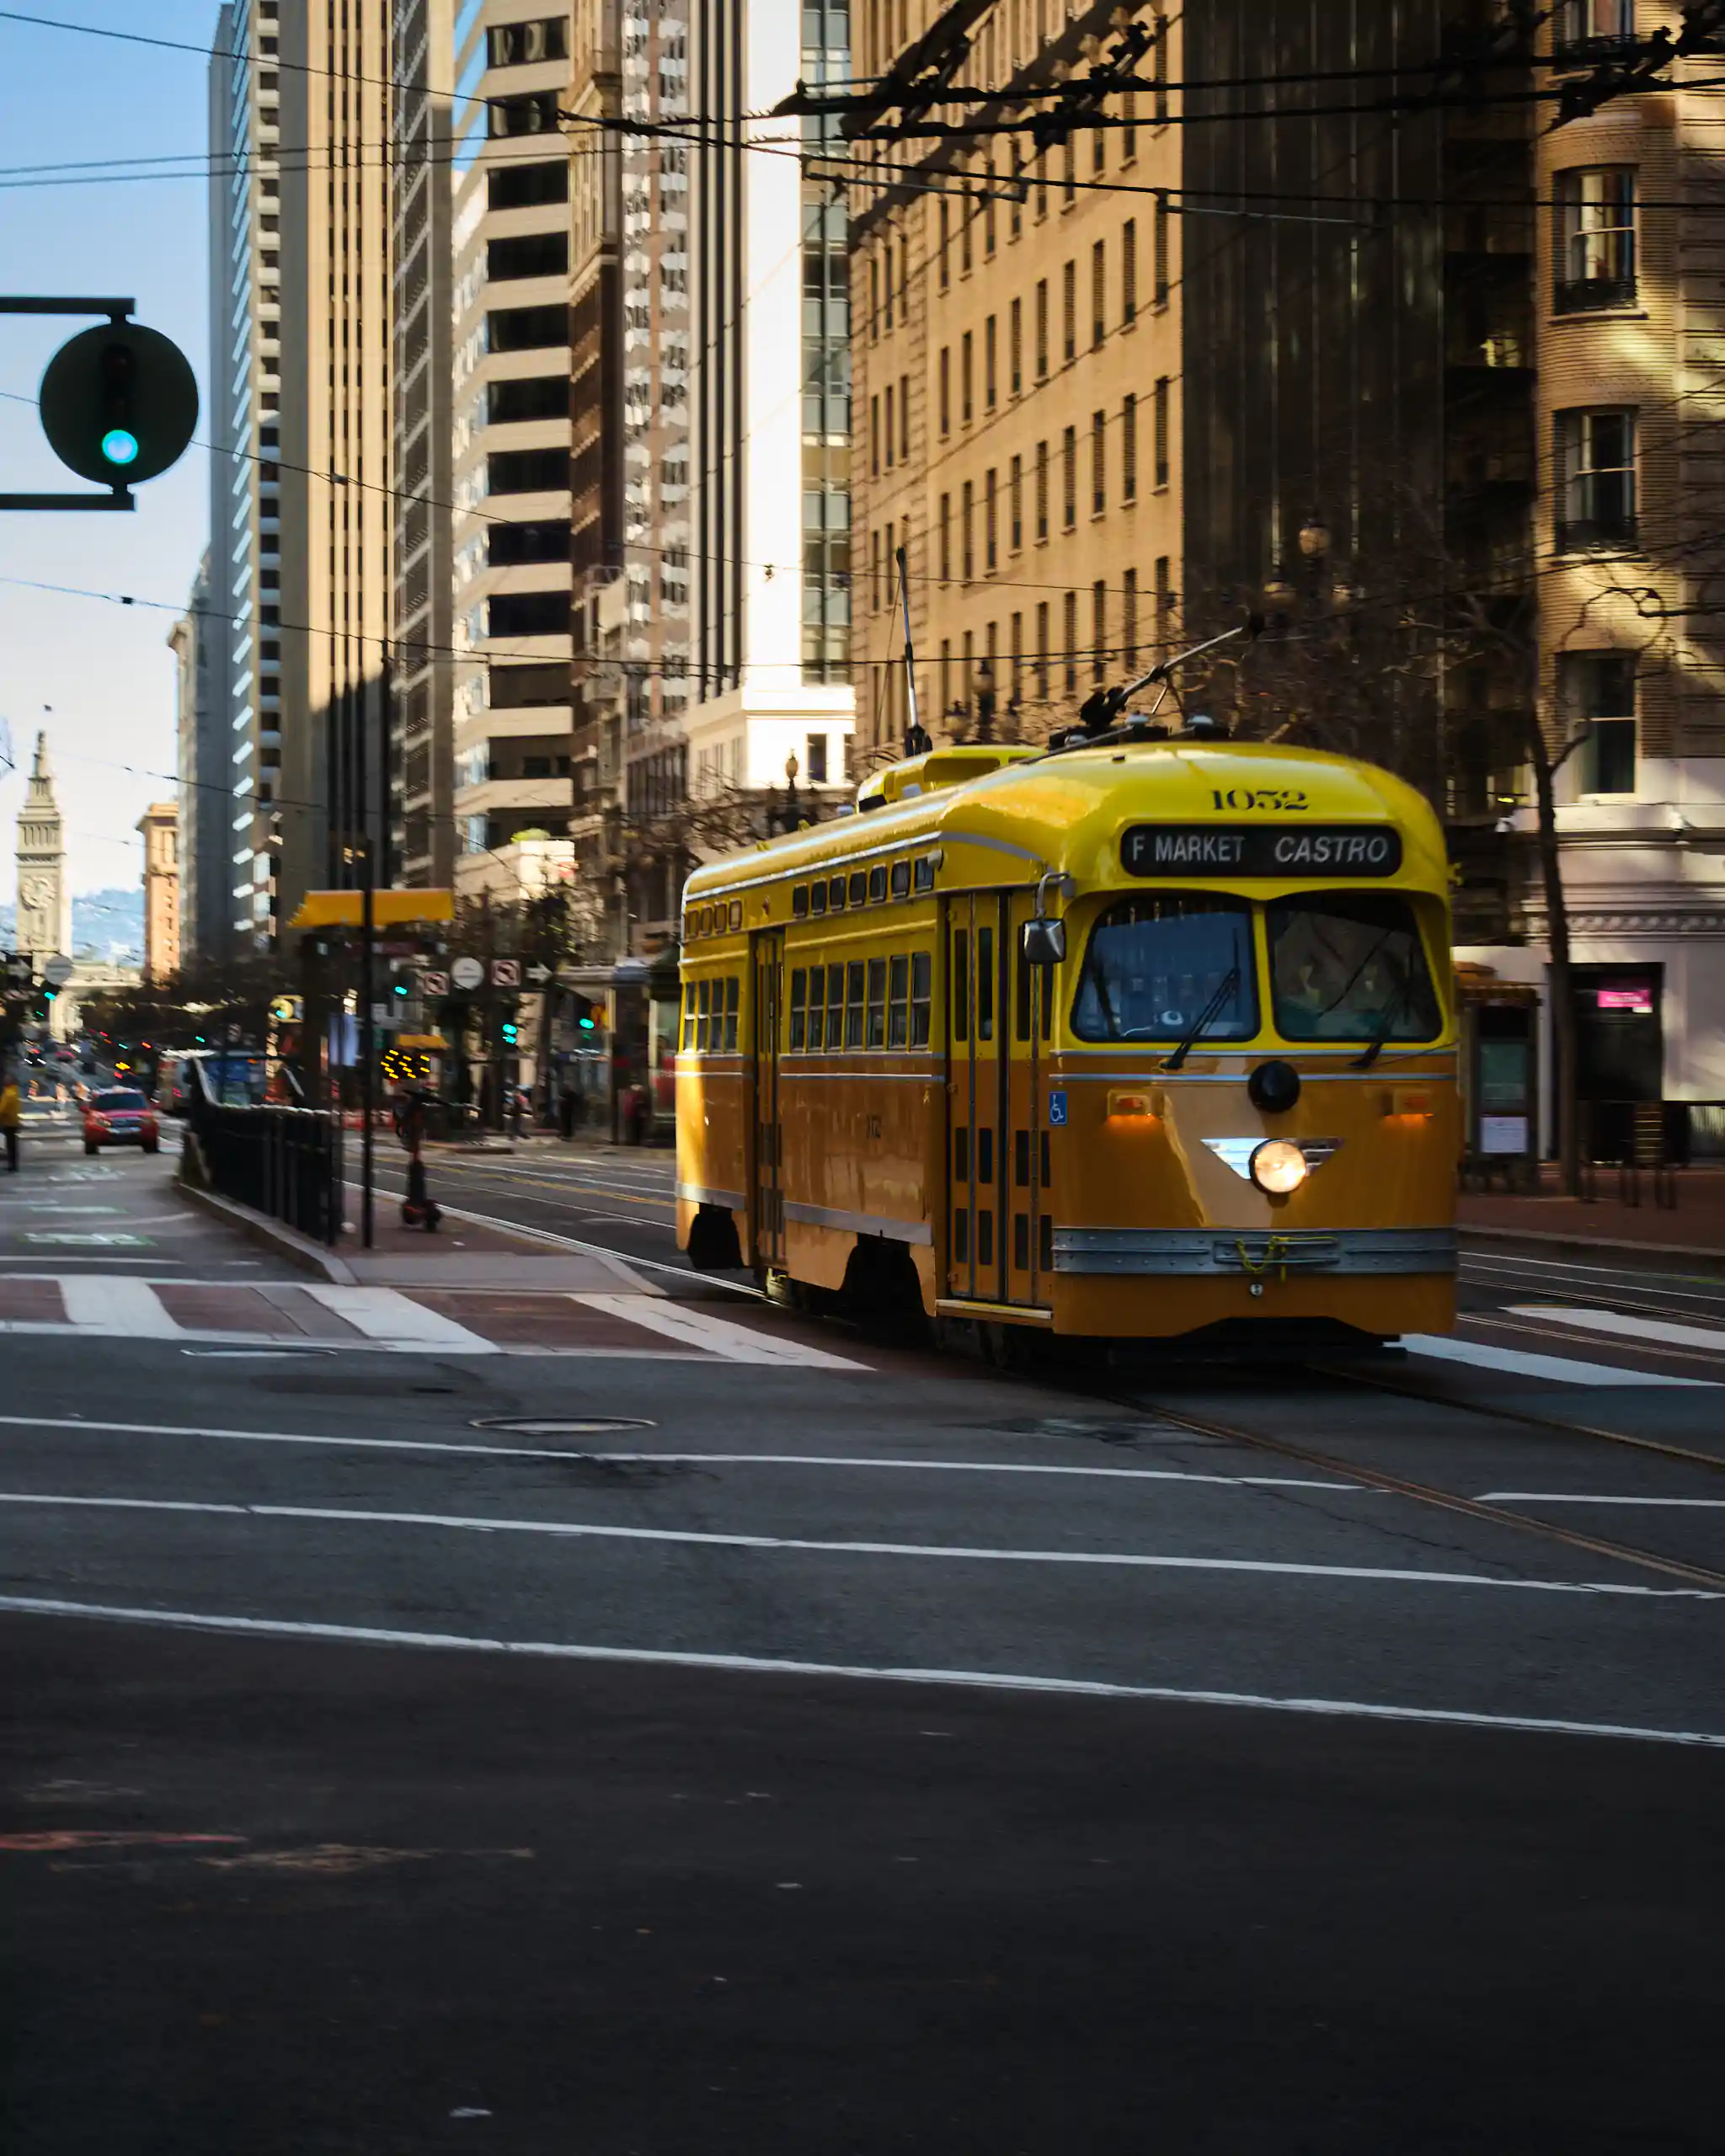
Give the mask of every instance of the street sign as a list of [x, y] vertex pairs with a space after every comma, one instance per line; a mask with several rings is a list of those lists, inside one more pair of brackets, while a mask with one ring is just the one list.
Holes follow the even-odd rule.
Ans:
[[553, 969], [542, 963], [536, 963], [526, 969], [526, 977], [529, 982], [535, 985], [542, 985], [553, 979]]
[[65, 955], [56, 955], [46, 960], [42, 969], [43, 979], [48, 985], [56, 988], [62, 986], [71, 979], [73, 970], [73, 962]]
[[450, 990], [450, 975], [446, 971], [428, 970], [419, 974], [419, 984], [422, 992], [425, 996], [438, 997], [447, 995]]
[[493, 985], [498, 988], [519, 989], [521, 979], [521, 968], [519, 960], [510, 958], [495, 958], [492, 961], [491, 974]]
[[483, 963], [477, 958], [464, 956], [456, 959], [449, 971], [456, 989], [467, 992], [478, 989], [483, 985], [485, 976]]

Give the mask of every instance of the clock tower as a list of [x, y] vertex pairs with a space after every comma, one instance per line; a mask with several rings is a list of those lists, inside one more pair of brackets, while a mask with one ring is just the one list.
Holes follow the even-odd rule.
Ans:
[[17, 900], [15, 948], [33, 957], [38, 973], [45, 960], [56, 955], [70, 956], [71, 910], [61, 821], [53, 788], [44, 734], [38, 734], [26, 800], [19, 813], [17, 830]]

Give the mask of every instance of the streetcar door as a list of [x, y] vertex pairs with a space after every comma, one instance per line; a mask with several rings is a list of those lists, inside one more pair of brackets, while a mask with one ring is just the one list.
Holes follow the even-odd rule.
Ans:
[[989, 1301], [1003, 1300], [1006, 1241], [1001, 1231], [1004, 1213], [1007, 1048], [1004, 991], [1007, 982], [1007, 901], [994, 893], [956, 897], [948, 906], [948, 996], [950, 1097], [948, 1290], [950, 1296]]
[[756, 936], [754, 952], [754, 1133], [753, 1253], [756, 1264], [782, 1265], [785, 1253], [782, 1170], [782, 1148], [780, 1113], [779, 1059], [783, 982], [783, 931], [776, 929]]
[[1006, 1287], [1004, 1299], [1020, 1305], [1047, 1306], [1051, 1289], [1053, 1220], [1049, 1198], [1050, 1159], [1044, 1078], [1055, 989], [1054, 969], [1029, 965], [1020, 946], [1023, 927], [1037, 912], [1033, 893], [1015, 894], [1008, 902], [1006, 959], [1012, 993], [1001, 1007], [1006, 1107], [1003, 1127], [1005, 1193], [1001, 1213]]

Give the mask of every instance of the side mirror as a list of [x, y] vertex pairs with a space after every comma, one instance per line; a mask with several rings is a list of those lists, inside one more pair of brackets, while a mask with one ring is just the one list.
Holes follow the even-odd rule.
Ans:
[[1021, 949], [1026, 962], [1033, 967], [1049, 968], [1063, 963], [1066, 955], [1066, 937], [1065, 920], [1038, 915], [1023, 923], [1021, 933]]

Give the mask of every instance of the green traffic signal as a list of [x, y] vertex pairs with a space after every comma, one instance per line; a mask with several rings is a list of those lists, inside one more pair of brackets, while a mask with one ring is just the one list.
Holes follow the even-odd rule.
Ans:
[[40, 405], [44, 432], [61, 461], [84, 478], [120, 487], [153, 477], [172, 466], [184, 452], [198, 420], [199, 402], [195, 379], [184, 355], [166, 336], [135, 323], [122, 320], [88, 329], [72, 339], [51, 360], [40, 384]]
[[513, 1021], [505, 1021], [502, 1027], [502, 1036], [505, 1043], [513, 1046], [517, 1043], [519, 1026]]

